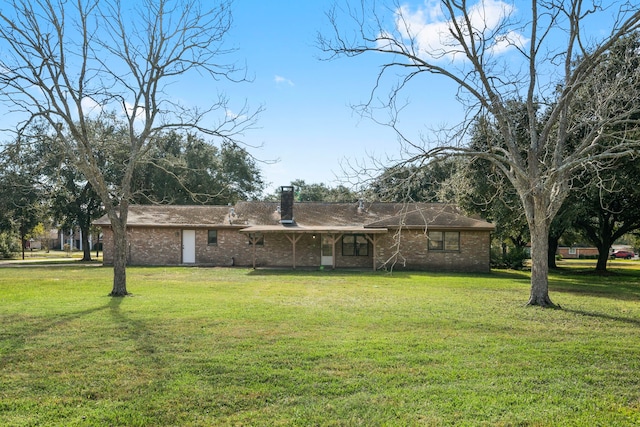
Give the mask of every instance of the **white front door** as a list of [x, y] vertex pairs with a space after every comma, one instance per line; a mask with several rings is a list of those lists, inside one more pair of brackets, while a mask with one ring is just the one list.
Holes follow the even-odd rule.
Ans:
[[333, 236], [329, 235], [322, 235], [321, 240], [321, 266], [329, 266], [333, 267], [333, 255], [334, 257], [333, 251], [334, 247]]
[[195, 230], [182, 230], [182, 264], [194, 264], [196, 260], [195, 252]]

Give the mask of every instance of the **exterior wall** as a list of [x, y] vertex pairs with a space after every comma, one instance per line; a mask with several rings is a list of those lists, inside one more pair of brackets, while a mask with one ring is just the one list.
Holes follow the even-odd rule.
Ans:
[[217, 245], [208, 245], [208, 229], [196, 229], [196, 264], [203, 265], [225, 266], [240, 265], [249, 265], [250, 255], [250, 246], [248, 236], [244, 235], [233, 229], [217, 229]]
[[102, 230], [103, 237], [102, 238], [103, 260], [103, 264], [108, 265], [112, 265], [114, 257], [113, 234], [110, 227], [103, 227]]
[[129, 242], [127, 259], [129, 264], [134, 265], [171, 265], [180, 263], [182, 255], [182, 247], [180, 230], [176, 229], [133, 228], [128, 230], [128, 236]]
[[587, 257], [592, 258], [599, 256], [599, 250], [594, 247], [559, 247], [557, 253], [565, 259], [575, 259]]
[[[179, 229], [165, 228], [129, 228], [127, 232], [128, 234], [128, 251], [127, 262], [131, 265], [175, 265], [180, 264], [182, 255], [181, 233]], [[103, 228], [103, 260], [104, 264], [113, 264], [114, 250], [113, 234], [110, 228]]]
[[[379, 266], [398, 269], [464, 272], [490, 272], [490, 233], [486, 231], [460, 231], [460, 251], [438, 251], [428, 250], [428, 244], [427, 235], [421, 230], [403, 230], [399, 236], [391, 232], [378, 238], [376, 260]], [[395, 241], [399, 238], [399, 253], [397, 250], [398, 246]]]
[[[460, 231], [460, 251], [428, 251], [427, 246], [427, 236], [422, 230], [403, 230], [400, 236], [400, 258], [395, 248], [395, 232], [376, 235], [376, 267], [390, 267], [393, 260], [398, 260], [392, 268], [401, 269], [444, 271], [484, 272], [490, 271], [490, 233], [486, 231]], [[293, 235], [270, 233], [264, 234], [264, 246], [253, 247], [249, 242], [249, 237], [235, 229], [217, 229], [217, 244], [209, 246], [207, 242], [208, 238], [208, 229], [196, 229], [195, 237], [196, 251], [196, 265], [211, 266], [253, 266], [255, 254], [255, 267], [276, 267], [291, 268], [293, 264], [292, 244], [290, 239]], [[130, 227], [129, 232], [129, 254], [128, 259], [130, 265], [182, 265], [182, 234], [180, 228], [140, 228]], [[301, 234], [296, 244], [296, 267], [319, 268], [321, 260], [321, 235]], [[337, 239], [335, 246], [335, 260], [336, 268], [373, 268], [373, 245], [369, 242], [369, 256], [342, 256], [342, 239]], [[105, 228], [103, 232], [104, 264], [113, 264], [113, 245], [112, 234], [109, 228]]]
[[[263, 252], [257, 257], [257, 266], [292, 267], [293, 263], [293, 245], [290, 239], [294, 237], [293, 235], [286, 236], [281, 234], [270, 233], [265, 235]], [[296, 243], [296, 249], [295, 260], [296, 267], [318, 267], [320, 264], [320, 240], [319, 235], [314, 239], [312, 234], [303, 234], [295, 236], [300, 238]]]

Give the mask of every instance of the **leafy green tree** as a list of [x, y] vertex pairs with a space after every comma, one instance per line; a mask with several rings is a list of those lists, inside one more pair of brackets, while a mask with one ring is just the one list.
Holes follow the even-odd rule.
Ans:
[[391, 202], [443, 202], [450, 201], [453, 195], [447, 194], [448, 188], [446, 184], [460, 167], [458, 159], [452, 159], [436, 162], [432, 162], [422, 167], [411, 165], [402, 165], [388, 168], [369, 184], [367, 190], [368, 196], [374, 199]]
[[16, 231], [20, 238], [23, 260], [27, 234], [43, 219], [44, 207], [43, 203], [44, 197], [41, 185], [36, 179], [37, 175], [32, 172], [29, 163], [24, 162], [20, 155], [23, 145], [15, 143], [4, 151], [2, 161], [0, 165], [0, 231], [11, 233]]
[[580, 182], [584, 185], [584, 189], [572, 200], [579, 209], [579, 214], [574, 217], [574, 225], [583, 232], [585, 237], [598, 248], [599, 254], [596, 267], [596, 271], [606, 271], [610, 249], [616, 240], [627, 234], [640, 229], [640, 165], [636, 159], [617, 159], [614, 168], [610, 168], [597, 172], [586, 173], [580, 177]]
[[[571, 197], [571, 205], [580, 209], [574, 217], [574, 225], [582, 231], [587, 239], [598, 248], [599, 254], [596, 271], [606, 271], [610, 247], [617, 239], [640, 228], [640, 165], [637, 160], [640, 148], [632, 145], [626, 145], [629, 156], [611, 156], [594, 160], [586, 164], [583, 170], [575, 179], [574, 186], [580, 192]], [[610, 115], [627, 114], [627, 121], [613, 121], [597, 142], [599, 146], [608, 147], [625, 146], [626, 142], [640, 140], [640, 110], [632, 107], [638, 105], [640, 85], [640, 30], [619, 39], [607, 53], [588, 84], [583, 87], [576, 95], [576, 107], [588, 111], [591, 104], [605, 97], [610, 105], [610, 111], [602, 111]], [[586, 126], [575, 130], [572, 137], [579, 141], [583, 140], [586, 133], [592, 131]], [[626, 90], [616, 90], [620, 86]]]
[[[298, 179], [291, 182], [291, 184], [295, 190], [295, 200], [299, 202], [342, 202], [346, 203], [358, 201], [358, 196], [348, 188], [342, 185], [339, 185], [335, 187], [329, 187], [322, 183], [317, 183], [307, 184], [303, 179]], [[273, 198], [279, 198], [279, 194]]]
[[101, 200], [89, 182], [85, 180], [83, 176], [76, 171], [68, 169], [61, 173], [61, 180], [52, 195], [51, 206], [51, 210], [53, 218], [62, 229], [72, 229], [77, 225], [81, 232], [83, 255], [82, 261], [91, 261], [91, 249], [89, 241], [89, 237], [91, 233], [92, 222], [104, 214], [104, 210]]
[[209, 204], [225, 204], [257, 198], [265, 188], [261, 173], [254, 158], [243, 148], [232, 142], [223, 142], [220, 148], [208, 143], [202, 138], [190, 134], [180, 135], [176, 131], [157, 137], [153, 148], [149, 152], [146, 164], [137, 171], [135, 180], [137, 189], [134, 201], [138, 203]]
[[[457, 200], [459, 205], [468, 212], [479, 214], [496, 225], [495, 237], [503, 244], [502, 257], [506, 256], [507, 241], [515, 248], [515, 252], [524, 254], [524, 249], [530, 242], [529, 228], [519, 195], [511, 183], [494, 163], [482, 158], [473, 158], [467, 161], [452, 180], [466, 185], [459, 186], [464, 190], [457, 192]], [[548, 248], [548, 264], [551, 269], [556, 267], [555, 255], [557, 251], [558, 243], [564, 232], [571, 226], [571, 222], [575, 217], [575, 205], [566, 201], [556, 215], [549, 228]], [[489, 150], [489, 144], [500, 145], [506, 150], [506, 144], [498, 142], [502, 137], [498, 129], [492, 124], [481, 118], [475, 124], [471, 132], [470, 148], [477, 151]], [[530, 125], [526, 105], [518, 101], [513, 101], [508, 104], [514, 127], [512, 131], [516, 136], [522, 151], [526, 150], [528, 139], [527, 129]]]
[[[65, 229], [80, 228], [83, 251], [83, 261], [91, 261], [91, 248], [89, 242], [92, 221], [104, 214], [102, 201], [91, 185], [75, 166], [75, 161], [67, 157], [63, 144], [55, 133], [51, 132], [46, 123], [40, 120], [32, 122], [24, 137], [11, 147], [21, 148], [19, 161], [29, 165], [29, 173], [33, 179], [39, 182], [43, 201], [46, 205], [46, 213], [58, 227]], [[125, 128], [118, 129], [112, 125], [118, 120], [113, 114], [109, 120], [86, 119], [86, 128], [99, 149], [94, 157], [94, 161], [104, 170], [106, 179], [115, 182], [122, 177], [123, 170], [122, 165], [126, 156], [118, 150], [118, 142], [124, 135]], [[72, 138], [68, 135], [61, 135], [65, 138]]]
[[[502, 242], [510, 242], [517, 250], [521, 250], [530, 242], [530, 236], [527, 220], [517, 191], [495, 163], [481, 157], [470, 159], [453, 179], [466, 184], [458, 195], [458, 203], [468, 212], [479, 214], [496, 225], [495, 237]], [[478, 151], [487, 151], [491, 145], [506, 147], [501, 135], [495, 124], [481, 117], [475, 124], [471, 132], [470, 149]], [[509, 113], [514, 124], [513, 132], [522, 150], [526, 148], [529, 122], [526, 105], [520, 102], [513, 101], [508, 104]]]

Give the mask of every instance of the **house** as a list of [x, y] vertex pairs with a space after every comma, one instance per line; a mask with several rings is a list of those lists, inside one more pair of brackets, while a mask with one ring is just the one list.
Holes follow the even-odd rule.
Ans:
[[569, 246], [571, 247], [559, 246], [556, 253], [564, 259], [570, 259], [593, 258], [597, 258], [599, 254], [599, 250], [595, 247], [589, 246]]
[[[293, 203], [293, 187], [283, 187], [281, 202], [240, 202], [232, 206], [203, 206], [135, 205], [130, 207], [128, 219], [128, 264], [133, 265], [181, 265], [310, 268], [359, 268], [378, 269], [383, 268], [450, 271], [487, 272], [490, 268], [490, 234], [494, 229], [493, 225], [484, 221], [464, 216], [453, 205], [420, 203], [410, 204], [373, 202], [341, 203], [307, 202]], [[104, 264], [113, 264], [113, 238], [106, 215], [93, 223], [103, 229]]]

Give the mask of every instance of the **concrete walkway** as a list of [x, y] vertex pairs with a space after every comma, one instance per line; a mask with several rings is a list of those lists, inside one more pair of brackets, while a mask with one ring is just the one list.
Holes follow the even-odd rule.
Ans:
[[63, 266], [86, 267], [91, 267], [102, 266], [102, 261], [82, 262], [81, 263], [79, 258], [67, 257], [25, 257], [25, 260], [19, 259], [0, 260], [0, 267], [42, 267]]

